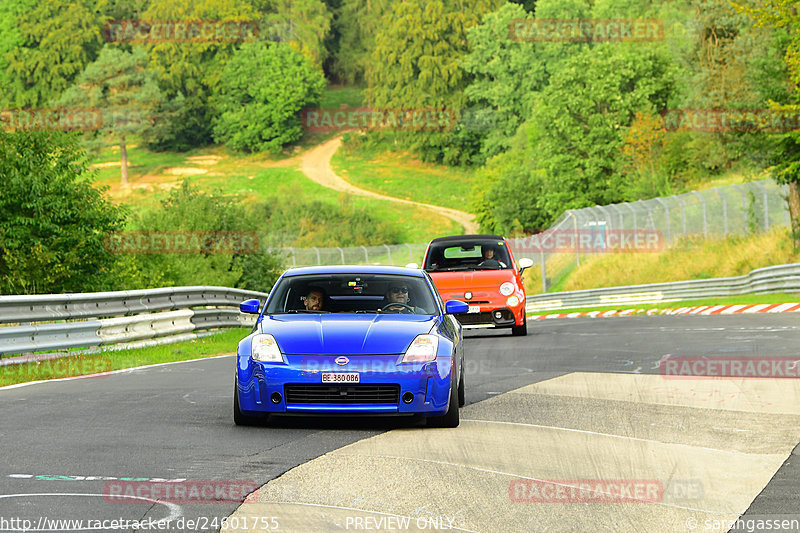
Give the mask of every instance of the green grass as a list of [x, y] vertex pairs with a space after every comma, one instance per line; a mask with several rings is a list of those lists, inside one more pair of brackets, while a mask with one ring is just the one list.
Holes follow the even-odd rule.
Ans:
[[[185, 178], [203, 190], [232, 196], [245, 203], [260, 202], [284, 195], [299, 196], [339, 205], [345, 199], [342, 194], [314, 183], [292, 164], [273, 160], [266, 154], [240, 154], [217, 147], [209, 147], [181, 154], [156, 154], [136, 147], [128, 151], [132, 162], [142, 162], [129, 175], [131, 187], [127, 189], [119, 187], [119, 168], [99, 169], [97, 185], [110, 187], [108, 194], [114, 201], [127, 205], [135, 212], [160, 208], [160, 200], [167, 197], [171, 188], [178, 187]], [[399, 229], [402, 242], [427, 242], [433, 236], [462, 233], [461, 226], [444, 217], [432, 215], [429, 210], [378, 200], [356, 197], [348, 197], [353, 206], [361, 208], [377, 220], [384, 221]], [[169, 168], [194, 168], [205, 170], [204, 174], [185, 176], [166, 173]], [[111, 150], [105, 150], [94, 162], [106, 162], [116, 157]], [[203, 165], [189, 158], [213, 158], [218, 162]]]
[[333, 156], [332, 165], [336, 173], [353, 184], [365, 189], [394, 197], [462, 210], [465, 210], [465, 199], [469, 197], [471, 191], [474, 171], [421, 162], [409, 153], [374, 150], [362, 148], [352, 149], [345, 146]]
[[359, 87], [329, 86], [324, 92], [319, 107], [324, 108], [339, 108], [344, 105], [351, 107], [361, 107], [364, 103], [363, 89]]
[[141, 366], [194, 359], [235, 353], [239, 341], [250, 333], [250, 328], [236, 328], [190, 341], [165, 345], [121, 350], [113, 350], [89, 354], [67, 356], [53, 360], [0, 367], [0, 386], [4, 386], [33, 381], [45, 380], [91, 374]]
[[586, 307], [550, 310], [544, 311], [537, 310], [532, 314], [554, 314], [599, 311], [638, 309], [646, 311], [650, 309], [677, 309], [683, 307], [712, 306], [723, 305], [740, 305], [787, 303], [800, 303], [800, 293], [775, 293], [777, 294], [753, 295], [744, 295], [728, 297], [646, 304], [642, 303], [606, 306]]

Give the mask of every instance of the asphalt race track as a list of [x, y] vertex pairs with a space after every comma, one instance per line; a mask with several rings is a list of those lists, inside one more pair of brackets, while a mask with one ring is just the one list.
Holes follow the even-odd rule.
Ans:
[[[800, 470], [797, 465], [797, 445], [800, 440], [800, 380], [788, 378], [687, 378], [660, 375], [658, 363], [663, 357], [754, 360], [800, 356], [800, 313], [717, 316], [672, 316], [547, 320], [530, 322], [528, 337], [512, 337], [508, 331], [474, 330], [467, 332], [467, 403], [458, 429], [431, 429], [413, 421], [299, 418], [284, 419], [268, 427], [238, 428], [232, 422], [233, 357], [224, 357], [158, 366], [103, 376], [0, 389], [2, 465], [0, 469], [0, 531], [219, 531], [312, 531], [471, 531], [475, 532], [586, 531], [728, 531], [743, 512], [742, 523], [734, 531], [800, 531], [800, 527], [779, 529], [764, 521], [800, 519]], [[118, 501], [108, 495], [123, 487], [198, 486], [203, 481], [227, 489], [196, 501], [158, 497]], [[258, 487], [241, 506], [236, 489]]]

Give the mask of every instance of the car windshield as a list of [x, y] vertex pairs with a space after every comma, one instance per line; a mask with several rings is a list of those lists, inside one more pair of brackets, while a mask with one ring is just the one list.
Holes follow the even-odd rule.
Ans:
[[[431, 315], [439, 313], [434, 296], [424, 278], [409, 276], [374, 274], [325, 274], [317, 275], [285, 276], [274, 288], [266, 310], [266, 314], [295, 313], [387, 313]], [[320, 299], [320, 305], [313, 305], [310, 299]]]
[[476, 240], [457, 242], [438, 242], [431, 243], [423, 268], [429, 272], [468, 270], [495, 270], [512, 268], [505, 242], [494, 239], [495, 240]]

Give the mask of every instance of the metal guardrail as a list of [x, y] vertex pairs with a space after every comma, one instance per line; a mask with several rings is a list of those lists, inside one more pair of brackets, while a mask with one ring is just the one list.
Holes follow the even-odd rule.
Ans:
[[553, 310], [586, 307], [617, 305], [632, 305], [644, 303], [655, 303], [707, 298], [724, 297], [748, 294], [765, 294], [781, 292], [800, 292], [800, 263], [767, 267], [757, 269], [744, 276], [618, 287], [542, 294], [526, 297], [526, 311], [530, 313]]
[[[248, 326], [254, 325], [254, 316], [240, 313], [238, 306], [241, 301], [252, 298], [266, 300], [267, 293], [219, 287], [196, 286], [113, 292], [62, 294], [0, 296], [0, 324], [20, 324], [0, 327], [0, 354], [14, 354], [39, 351], [106, 345], [151, 339], [185, 338], [187, 333], [212, 329]], [[38, 324], [32, 322], [51, 322]]]

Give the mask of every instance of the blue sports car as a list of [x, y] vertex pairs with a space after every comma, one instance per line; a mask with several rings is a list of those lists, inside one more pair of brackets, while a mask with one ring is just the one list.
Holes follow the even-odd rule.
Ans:
[[239, 305], [242, 312], [259, 314], [254, 331], [239, 343], [234, 393], [234, 420], [237, 425], [253, 424], [276, 414], [299, 415], [415, 415], [426, 417], [428, 426], [455, 427], [459, 425], [459, 407], [464, 404], [464, 361], [461, 324], [451, 315], [468, 312], [468, 304], [455, 300], [443, 303], [429, 275], [421, 270], [383, 266], [332, 266], [289, 269], [278, 279], [259, 315], [260, 301], [251, 299]]

